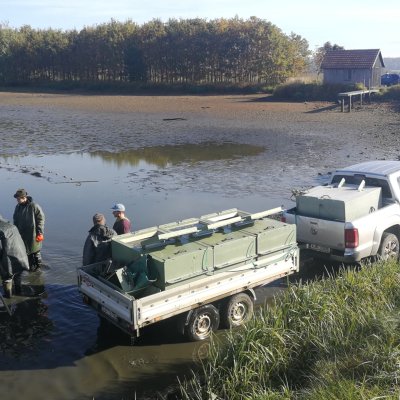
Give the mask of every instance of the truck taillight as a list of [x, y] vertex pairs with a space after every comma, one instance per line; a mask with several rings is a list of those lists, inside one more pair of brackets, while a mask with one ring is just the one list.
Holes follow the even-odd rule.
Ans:
[[282, 215], [280, 218], [280, 221], [284, 223], [286, 223], [286, 217]]
[[352, 229], [345, 229], [345, 247], [348, 248], [354, 248], [358, 247], [359, 243], [359, 238], [358, 229], [350, 228]]

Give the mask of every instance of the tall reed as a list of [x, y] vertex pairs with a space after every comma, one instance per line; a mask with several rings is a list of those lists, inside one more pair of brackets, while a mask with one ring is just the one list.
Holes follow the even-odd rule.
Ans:
[[371, 399], [375, 398], [398, 399], [400, 371], [400, 268], [396, 262], [381, 262], [374, 264], [366, 265], [357, 270], [343, 268], [337, 276], [329, 276], [319, 281], [303, 284], [291, 284], [283, 294], [275, 298], [274, 303], [261, 309], [248, 324], [240, 329], [229, 331], [222, 341], [214, 336], [208, 360], [204, 363], [202, 376], [189, 378], [180, 384], [181, 397], [185, 399], [324, 399]]

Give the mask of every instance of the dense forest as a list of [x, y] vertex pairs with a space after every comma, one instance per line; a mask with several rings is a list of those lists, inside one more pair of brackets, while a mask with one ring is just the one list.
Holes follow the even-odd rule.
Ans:
[[267, 21], [255, 17], [245, 20], [236, 17], [232, 19], [217, 19], [208, 21], [204, 19], [170, 19], [167, 23], [156, 19], [139, 26], [130, 20], [122, 23], [112, 20], [108, 23], [76, 30], [65, 31], [52, 29], [39, 30], [26, 26], [16, 29], [0, 23], [0, 85], [73, 81], [82, 82], [137, 82], [175, 84], [257, 84], [276, 85], [301, 72], [307, 67], [309, 52], [308, 41], [295, 34], [286, 35], [279, 28]]

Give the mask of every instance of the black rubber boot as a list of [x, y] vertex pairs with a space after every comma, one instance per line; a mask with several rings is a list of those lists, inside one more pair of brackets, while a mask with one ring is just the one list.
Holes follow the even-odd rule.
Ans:
[[21, 273], [17, 274], [15, 274], [13, 278], [14, 287], [14, 291], [15, 295], [21, 295], [22, 293], [22, 280]]
[[40, 250], [39, 252], [31, 254], [28, 256], [30, 267], [30, 271], [33, 272], [37, 271], [37, 270], [42, 268], [43, 264], [42, 265], [42, 260]]
[[35, 269], [34, 258], [34, 254], [30, 254], [28, 255], [29, 267], [29, 271], [31, 272], [37, 270]]
[[42, 258], [41, 255], [40, 251], [36, 253], [34, 253], [34, 255], [35, 263], [37, 267], [37, 269], [41, 269], [43, 266]]

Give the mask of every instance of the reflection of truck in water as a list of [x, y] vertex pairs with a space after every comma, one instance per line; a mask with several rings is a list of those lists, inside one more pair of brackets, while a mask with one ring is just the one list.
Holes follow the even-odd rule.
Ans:
[[315, 255], [344, 262], [357, 262], [368, 257], [386, 258], [399, 256], [400, 220], [400, 161], [371, 161], [350, 166], [346, 168], [336, 170], [333, 174], [329, 185], [316, 187], [302, 193], [296, 197], [296, 207], [283, 212], [282, 221], [295, 224], [298, 242], [312, 251]]
[[252, 316], [255, 297], [254, 289], [298, 271], [299, 253], [296, 241], [295, 227], [269, 217], [282, 209], [278, 208], [254, 214], [233, 209], [150, 228], [118, 236], [112, 239], [112, 260], [78, 268], [78, 286], [86, 303], [95, 309], [99, 316], [126, 332], [133, 338], [139, 336], [141, 329], [162, 320], [176, 316], [179, 328], [190, 340], [203, 340], [220, 326], [225, 327], [240, 326]]

